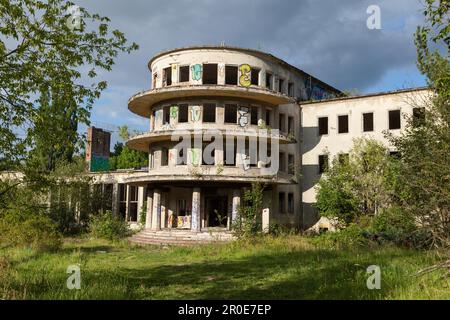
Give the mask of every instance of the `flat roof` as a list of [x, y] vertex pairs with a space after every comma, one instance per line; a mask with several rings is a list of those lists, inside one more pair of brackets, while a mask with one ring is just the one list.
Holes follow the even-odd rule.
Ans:
[[380, 92], [364, 94], [352, 96], [346, 96], [328, 99], [324, 100], [310, 101], [302, 101], [297, 104], [302, 105], [304, 105], [317, 104], [330, 102], [339, 101], [349, 100], [363, 98], [380, 96], [387, 95], [397, 94], [402, 93], [418, 91], [423, 91], [432, 90], [428, 87], [417, 87], [415, 88], [408, 88], [389, 91]]
[[151, 71], [151, 66], [152, 62], [162, 56], [172, 53], [180, 51], [195, 50], [207, 49], [212, 50], [226, 50], [237, 51], [251, 54], [266, 58], [282, 65], [304, 76], [308, 76], [312, 80], [321, 84], [327, 89], [334, 91], [337, 93], [342, 93], [340, 90], [313, 76], [310, 74], [296, 67], [273, 55], [259, 50], [247, 48], [231, 46], [211, 45], [199, 45], [193, 46], [180, 47], [162, 51], [158, 53], [149, 60], [148, 67]]

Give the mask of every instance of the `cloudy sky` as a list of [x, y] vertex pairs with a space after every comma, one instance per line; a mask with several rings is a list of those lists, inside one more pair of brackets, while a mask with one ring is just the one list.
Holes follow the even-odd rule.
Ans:
[[[150, 74], [146, 64], [153, 55], [165, 49], [193, 45], [219, 44], [223, 41], [228, 45], [258, 49], [270, 53], [342, 90], [356, 89], [364, 93], [392, 90], [425, 85], [424, 79], [417, 70], [415, 63], [416, 55], [413, 39], [413, 34], [417, 26], [423, 23], [420, 0], [293, 0], [289, 1], [279, 0], [158, 0], [74, 0], [79, 5], [110, 18], [112, 27], [122, 30], [129, 40], [140, 44], [140, 50], [129, 55], [123, 53], [117, 60], [112, 72], [100, 75], [110, 83], [108, 88], [94, 107], [92, 117], [93, 124], [112, 130], [114, 126], [128, 124], [131, 128], [144, 131], [148, 128], [145, 119], [134, 115], [127, 110], [127, 100], [133, 94], [150, 88]], [[370, 5], [378, 5], [381, 10], [381, 30], [371, 30], [367, 28], [366, 22], [369, 15], [366, 11]]]

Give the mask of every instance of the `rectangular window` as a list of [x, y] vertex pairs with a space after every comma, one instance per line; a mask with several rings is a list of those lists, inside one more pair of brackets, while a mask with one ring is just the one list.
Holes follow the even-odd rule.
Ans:
[[271, 110], [267, 109], [264, 111], [266, 111], [265, 114], [265, 122], [266, 126], [270, 126], [271, 124]]
[[208, 143], [203, 143], [202, 150], [202, 165], [214, 165], [215, 163], [215, 149], [210, 150], [210, 152], [205, 153], [205, 148], [209, 145], [209, 141]]
[[295, 173], [295, 160], [294, 155], [290, 154], [288, 156], [288, 173], [292, 175], [296, 174]]
[[280, 192], [279, 195], [279, 212], [282, 214], [286, 213], [285, 200], [285, 194], [284, 192]]
[[256, 68], [251, 68], [251, 84], [257, 86], [259, 85], [259, 77], [260, 69]]
[[187, 203], [186, 199], [179, 199], [178, 202], [178, 216], [186, 216], [188, 214], [187, 211]]
[[340, 115], [342, 116], [338, 116], [338, 133], [348, 133], [349, 131], [348, 119], [348, 115]]
[[279, 152], [279, 170], [282, 172], [286, 172], [285, 159], [285, 154], [281, 152], [280, 154]]
[[415, 107], [417, 108], [413, 108], [413, 126], [417, 127], [423, 124], [425, 120], [425, 109], [422, 107]]
[[328, 155], [319, 155], [319, 173], [322, 173], [326, 171], [328, 167]]
[[390, 151], [389, 154], [391, 157], [399, 159], [400, 157], [400, 153], [397, 151]]
[[400, 129], [401, 127], [400, 110], [393, 110], [389, 111], [389, 129]]
[[166, 124], [170, 124], [170, 106], [164, 106], [163, 109], [163, 125]]
[[258, 107], [254, 106], [252, 106], [250, 107], [251, 111], [251, 124], [253, 125], [257, 125], [258, 123]]
[[283, 114], [279, 114], [279, 129], [281, 132], [285, 132], [285, 115]]
[[161, 166], [168, 166], [168, 154], [169, 150], [167, 148], [163, 147], [161, 149]]
[[184, 123], [188, 122], [188, 104], [182, 104], [178, 106], [178, 122], [180, 123]]
[[179, 82], [189, 82], [189, 71], [190, 67], [188, 66], [180, 66], [179, 71]]
[[203, 121], [204, 123], [209, 122], [216, 122], [216, 105], [214, 104], [209, 104], [209, 103], [203, 105]]
[[228, 64], [225, 68], [225, 84], [232, 85], [237, 85], [238, 81], [238, 67], [236, 66], [228, 66]]
[[288, 119], [288, 133], [290, 134], [294, 134], [294, 118], [291, 116], [289, 116]]
[[292, 193], [288, 193], [288, 213], [292, 214], [293, 212], [294, 214], [294, 194]]
[[237, 151], [235, 145], [235, 138], [231, 139], [226, 139], [224, 136], [223, 143], [223, 155], [224, 159], [223, 159], [225, 167], [226, 166], [235, 166], [236, 158]]
[[177, 149], [178, 154], [177, 159], [177, 165], [186, 165], [187, 163], [187, 152], [185, 152], [184, 148], [180, 147], [181, 148]]
[[364, 113], [363, 116], [363, 130], [364, 132], [368, 132], [373, 131], [374, 127], [373, 120], [373, 113]]
[[290, 97], [294, 97], [294, 84], [293, 82], [289, 82], [288, 85], [288, 94]]
[[203, 64], [203, 84], [217, 84], [217, 64]]
[[225, 123], [229, 123], [236, 124], [237, 122], [237, 105], [231, 104], [226, 104], [225, 107], [225, 117], [224, 121]]
[[318, 117], [319, 134], [320, 135], [324, 135], [328, 134], [328, 117], [320, 117], [319, 119]]
[[163, 86], [170, 86], [172, 83], [172, 74], [171, 67], [168, 67], [163, 69]]
[[154, 151], [150, 151], [149, 154], [149, 165], [150, 169], [153, 169], [154, 167]]
[[280, 93], [284, 93], [284, 79], [281, 79], [280, 77], [278, 84], [278, 90]]
[[272, 90], [272, 74], [266, 72], [266, 88]]

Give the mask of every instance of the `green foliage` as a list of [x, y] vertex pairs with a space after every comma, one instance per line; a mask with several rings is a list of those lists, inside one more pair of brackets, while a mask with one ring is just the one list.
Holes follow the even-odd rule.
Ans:
[[140, 209], [140, 218], [139, 222], [141, 226], [145, 226], [146, 221], [147, 209], [147, 201], [146, 199], [143, 203], [143, 205]]
[[[130, 149], [122, 143], [118, 142], [114, 148], [113, 156], [111, 156], [109, 160], [109, 164], [110, 170], [125, 169], [130, 169], [139, 168], [143, 167], [148, 166], [148, 154], [144, 152]], [[119, 135], [122, 140], [126, 141], [130, 138], [130, 134], [127, 125], [119, 127]]]
[[243, 200], [238, 210], [238, 216], [236, 220], [233, 225], [233, 229], [238, 237], [246, 237], [255, 235], [261, 232], [261, 221], [262, 207], [263, 195], [264, 187], [262, 183], [258, 182], [254, 182], [250, 189], [245, 190]]
[[126, 237], [130, 235], [130, 231], [126, 222], [125, 221], [114, 216], [110, 211], [106, 211], [105, 213], [93, 216], [89, 224], [89, 229], [91, 233], [94, 237], [107, 239], [112, 240], [117, 240]]
[[62, 238], [55, 223], [48, 217], [42, 214], [37, 214], [25, 213], [13, 211], [8, 212], [0, 217], [0, 243], [4, 246], [27, 246], [39, 251], [50, 251], [58, 249], [62, 243]]
[[363, 247], [368, 245], [369, 241], [364, 237], [362, 228], [356, 224], [349, 224], [345, 229], [339, 230], [335, 232], [325, 232], [320, 235], [313, 238], [312, 240], [315, 245], [321, 248], [334, 249], [346, 249], [356, 247]]

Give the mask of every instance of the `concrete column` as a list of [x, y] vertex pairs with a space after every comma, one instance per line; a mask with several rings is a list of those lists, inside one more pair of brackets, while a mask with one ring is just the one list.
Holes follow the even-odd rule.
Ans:
[[162, 229], [167, 227], [166, 225], [168, 212], [167, 211], [167, 194], [165, 193], [161, 195], [161, 217], [160, 219], [161, 223], [161, 227]]
[[236, 223], [238, 217], [240, 204], [241, 200], [241, 190], [239, 189], [234, 189], [232, 195], [232, 227], [234, 223]]
[[264, 208], [262, 211], [262, 232], [265, 233], [269, 233], [270, 219], [270, 209], [268, 208]]
[[112, 212], [113, 216], [118, 217], [119, 215], [119, 202], [120, 198], [119, 185], [118, 183], [114, 183], [113, 185], [112, 200]]
[[192, 209], [191, 226], [191, 230], [196, 231], [200, 231], [201, 229], [201, 214], [200, 216], [201, 210], [200, 206], [201, 204], [201, 189], [199, 188], [193, 188], [192, 199]]
[[140, 221], [141, 212], [142, 212], [144, 204], [145, 198], [145, 191], [146, 187], [144, 186], [139, 186], [138, 189], [138, 196], [137, 215], [137, 220], [138, 224]]
[[152, 225], [152, 217], [153, 199], [153, 190], [149, 190], [147, 187], [147, 208], [145, 225], [145, 229], [150, 229]]
[[126, 199], [125, 216], [125, 221], [128, 222], [130, 217], [130, 194], [131, 196], [130, 188], [131, 190], [130, 185], [126, 185]]
[[155, 189], [153, 194], [153, 198], [152, 205], [153, 205], [152, 210], [152, 225], [151, 223], [152, 230], [160, 230], [161, 228], [161, 192], [159, 189]]

